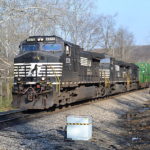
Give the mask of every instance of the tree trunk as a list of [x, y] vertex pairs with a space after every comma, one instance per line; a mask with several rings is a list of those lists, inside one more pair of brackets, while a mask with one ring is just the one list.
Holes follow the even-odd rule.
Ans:
[[0, 108], [2, 105], [2, 79], [0, 77]]

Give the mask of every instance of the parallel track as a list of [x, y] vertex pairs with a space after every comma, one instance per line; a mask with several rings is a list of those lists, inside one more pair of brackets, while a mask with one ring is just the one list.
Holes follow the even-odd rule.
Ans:
[[111, 98], [115, 98], [122, 95], [126, 95], [130, 93], [133, 93], [139, 91], [145, 90], [146, 89], [141, 89], [139, 90], [129, 91], [125, 93], [121, 93], [109, 96], [104, 97], [102, 98], [98, 98], [92, 99], [81, 101], [66, 105], [57, 107], [53, 107], [47, 110], [42, 111], [38, 111], [32, 110], [33, 111], [17, 110], [11, 111], [0, 113], [0, 130], [9, 126], [18, 125], [16, 124], [24, 123], [37, 118], [40, 118], [46, 115], [50, 115], [61, 112], [65, 111], [82, 106], [91, 104], [92, 103], [99, 101], [106, 100]]
[[0, 114], [0, 130], [4, 128], [5, 127], [16, 124], [15, 122], [16, 122], [21, 119], [24, 118], [25, 118], [30, 115], [24, 113], [24, 110], [11, 110], [13, 111], [9, 111], [1, 113]]
[[11, 110], [13, 111], [9, 111], [1, 113], [0, 114], [0, 123], [6, 122], [17, 119], [19, 118], [23, 111], [24, 110]]

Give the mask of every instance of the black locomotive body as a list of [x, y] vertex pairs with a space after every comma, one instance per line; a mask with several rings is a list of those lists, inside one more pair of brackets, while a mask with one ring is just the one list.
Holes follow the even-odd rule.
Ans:
[[134, 64], [128, 63], [121, 61], [116, 60], [113, 58], [106, 58], [101, 60], [100, 65], [102, 69], [101, 69], [103, 73], [104, 78], [109, 80], [108, 81], [110, 82], [110, 87], [107, 89], [110, 90], [109, 93], [114, 94], [112, 93], [125, 92], [133, 89], [137, 89], [138, 87], [138, 67]]
[[27, 39], [20, 44], [20, 52], [18, 56], [14, 59], [14, 77], [13, 96], [13, 100], [12, 104], [16, 107], [26, 109], [46, 109], [56, 105], [56, 106], [63, 105], [86, 99], [94, 98], [125, 91], [138, 88], [138, 67], [133, 64], [118, 61], [103, 54], [85, 51], [77, 45], [75, 45], [69, 42], [65, 41], [61, 38], [56, 36], [32, 36]]

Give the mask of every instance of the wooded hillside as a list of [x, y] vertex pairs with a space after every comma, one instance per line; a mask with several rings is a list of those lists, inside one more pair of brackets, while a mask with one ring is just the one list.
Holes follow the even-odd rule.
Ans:
[[[149, 62], [150, 64], [150, 45], [144, 45], [140, 46], [141, 45], [137, 46], [132, 46], [132, 47], [129, 51], [128, 56], [126, 60], [128, 62], [136, 63], [137, 62]], [[108, 55], [110, 54], [111, 56], [111, 53], [105, 49], [94, 49], [93, 51], [100, 53], [107, 53]], [[114, 57], [121, 60], [121, 59], [120, 57], [116, 57], [119, 55], [114, 55]]]
[[130, 58], [132, 62], [149, 62], [150, 64], [150, 45], [144, 45], [142, 46], [135, 46], [131, 52], [131, 54], [129, 58], [129, 60]]

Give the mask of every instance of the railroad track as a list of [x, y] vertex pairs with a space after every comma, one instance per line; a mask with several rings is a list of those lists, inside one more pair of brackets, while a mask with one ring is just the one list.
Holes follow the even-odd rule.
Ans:
[[0, 113], [0, 123], [4, 122], [8, 122], [8, 121], [16, 119], [20, 117], [19, 115], [24, 111], [22, 110], [11, 110], [13, 111], [3, 112], [5, 113]]
[[14, 125], [15, 123], [16, 122], [20, 119], [24, 118], [28, 116], [29, 115], [24, 113], [25, 110], [12, 110], [10, 111], [0, 113], [0, 130], [5, 127], [6, 127], [10, 125]]
[[141, 90], [136, 90], [127, 92], [125, 93], [121, 93], [113, 95], [100, 98], [96, 98], [82, 101], [81, 102], [77, 102], [70, 104], [62, 106], [57, 107], [53, 107], [47, 110], [38, 111], [32, 110], [33, 111], [21, 110], [14, 110], [6, 112], [0, 113], [0, 130], [9, 126], [17, 125], [18, 124], [27, 122], [34, 119], [40, 118], [46, 115], [51, 115], [55, 113], [59, 113], [65, 111], [82, 106], [91, 104], [92, 103], [99, 101], [107, 100], [108, 99], [115, 98], [120, 96], [130, 94], [128, 93], [133, 93], [139, 91], [146, 90], [144, 89], [139, 89]]

